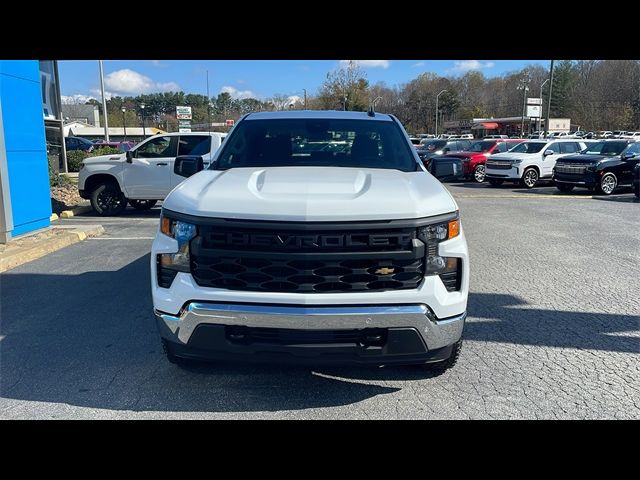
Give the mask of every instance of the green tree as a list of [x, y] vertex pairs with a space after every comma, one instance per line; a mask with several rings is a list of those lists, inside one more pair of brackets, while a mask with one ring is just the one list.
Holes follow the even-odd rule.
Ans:
[[369, 105], [369, 99], [368, 90], [369, 84], [364, 73], [354, 61], [349, 61], [348, 65], [342, 65], [336, 69], [328, 73], [318, 95], [321, 106], [326, 109], [340, 109], [360, 111], [365, 111]]

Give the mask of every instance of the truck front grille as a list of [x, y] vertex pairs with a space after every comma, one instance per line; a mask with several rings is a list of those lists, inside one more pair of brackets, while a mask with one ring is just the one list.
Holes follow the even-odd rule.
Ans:
[[342, 260], [338, 258], [318, 260], [296, 260], [222, 256], [210, 257], [192, 255], [192, 275], [199, 286], [241, 290], [279, 292], [322, 293], [360, 291], [379, 291], [391, 289], [416, 289], [423, 276], [424, 270], [423, 259], [400, 260], [387, 258], [371, 258]]
[[563, 173], [581, 175], [587, 173], [587, 168], [591, 165], [587, 165], [583, 163], [571, 164], [573, 163], [556, 163], [555, 171], [559, 173]]
[[190, 243], [191, 274], [199, 286], [235, 290], [275, 292], [322, 293], [416, 289], [424, 276], [425, 244], [416, 239], [416, 228], [333, 230], [308, 231], [285, 225], [277, 231], [258, 228], [230, 228], [201, 226], [197, 237]]
[[512, 164], [511, 162], [501, 161], [487, 161], [486, 164], [486, 168], [502, 170], [507, 170], [512, 168]]

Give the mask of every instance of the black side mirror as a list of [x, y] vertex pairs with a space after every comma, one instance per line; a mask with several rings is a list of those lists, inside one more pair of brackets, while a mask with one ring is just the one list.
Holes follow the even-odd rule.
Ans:
[[628, 152], [622, 154], [622, 160], [628, 160], [632, 159], [636, 157], [636, 154], [634, 153]]
[[131, 151], [126, 151], [126, 162], [128, 163], [132, 163], [132, 161], [133, 155]]
[[463, 180], [463, 168], [461, 159], [450, 157], [441, 157], [432, 160], [427, 170], [435, 177], [441, 181], [448, 180]]
[[200, 171], [204, 169], [204, 164], [202, 156], [188, 155], [183, 156], [179, 156], [175, 159], [174, 166], [174, 173], [181, 176], [185, 177], [189, 177]]

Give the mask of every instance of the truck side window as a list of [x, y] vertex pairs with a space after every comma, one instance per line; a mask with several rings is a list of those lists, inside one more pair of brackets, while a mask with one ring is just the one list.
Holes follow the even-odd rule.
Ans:
[[180, 136], [178, 148], [178, 156], [187, 155], [205, 155], [209, 153], [211, 149], [211, 138], [209, 135], [205, 136], [199, 135], [183, 135], [185, 136]]
[[152, 158], [175, 157], [176, 153], [175, 143], [171, 141], [171, 137], [164, 136], [154, 138], [138, 148], [136, 151], [136, 157], [141, 158]]

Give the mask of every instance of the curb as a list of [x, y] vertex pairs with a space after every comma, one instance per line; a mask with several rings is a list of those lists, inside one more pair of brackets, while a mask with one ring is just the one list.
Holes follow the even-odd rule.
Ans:
[[43, 239], [36, 244], [30, 247], [18, 248], [13, 252], [4, 252], [0, 257], [0, 272], [4, 272], [47, 255], [70, 245], [81, 242], [87, 238], [102, 235], [104, 232], [102, 225], [91, 225], [83, 228], [68, 228], [64, 233], [54, 238], [49, 238]]
[[90, 206], [80, 206], [70, 210], [65, 210], [60, 213], [60, 218], [70, 218], [81, 214], [90, 212], [93, 208]]

